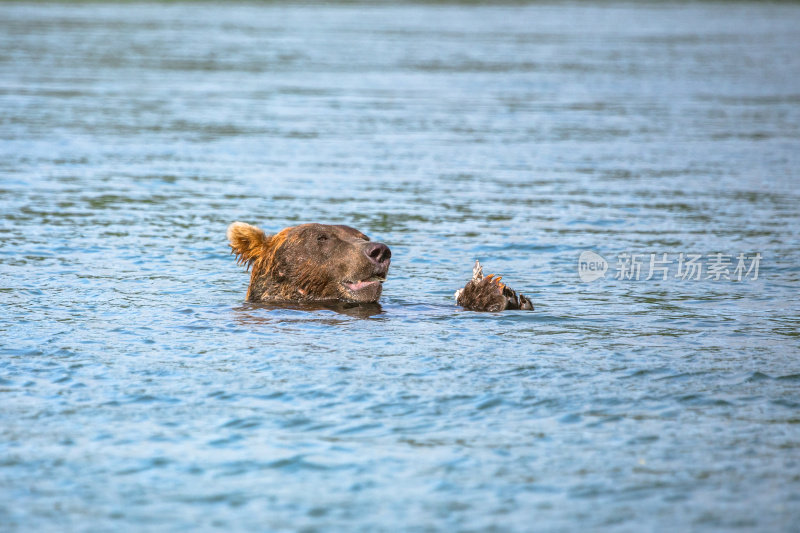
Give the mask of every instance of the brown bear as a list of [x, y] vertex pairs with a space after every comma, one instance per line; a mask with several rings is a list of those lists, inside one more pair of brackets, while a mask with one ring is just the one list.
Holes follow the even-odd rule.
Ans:
[[377, 302], [382, 292], [382, 284], [387, 276], [392, 251], [384, 244], [370, 241], [368, 237], [356, 229], [342, 225], [304, 224], [286, 228], [273, 235], [267, 235], [260, 228], [241, 222], [234, 222], [228, 227], [227, 235], [231, 248], [239, 263], [253, 269], [246, 298], [250, 302], [305, 302], [326, 301]]
[[[363, 303], [378, 302], [390, 265], [391, 251], [385, 244], [370, 241], [368, 237], [356, 229], [342, 225], [304, 224], [286, 228], [273, 235], [266, 235], [260, 228], [241, 222], [234, 222], [228, 227], [227, 236], [238, 263], [253, 269], [246, 298], [250, 302], [291, 303], [340, 301]], [[480, 264], [476, 261], [472, 280], [456, 294], [457, 303], [467, 309], [478, 311], [502, 311], [508, 309], [533, 309], [530, 300], [501, 283], [499, 278], [491, 275], [484, 278]]]

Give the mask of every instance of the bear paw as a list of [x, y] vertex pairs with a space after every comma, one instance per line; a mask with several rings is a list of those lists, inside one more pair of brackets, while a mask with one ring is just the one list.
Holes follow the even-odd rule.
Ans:
[[457, 304], [469, 310], [495, 312], [518, 309], [523, 310], [533, 310], [533, 306], [530, 300], [522, 294], [517, 295], [515, 291], [501, 282], [502, 276], [495, 276], [493, 273], [483, 278], [482, 269], [477, 259], [473, 272], [473, 279], [468, 282], [464, 288], [456, 292], [455, 296]]

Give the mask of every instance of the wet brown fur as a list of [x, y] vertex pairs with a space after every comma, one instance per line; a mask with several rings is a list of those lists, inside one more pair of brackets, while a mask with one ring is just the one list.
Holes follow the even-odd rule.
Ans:
[[[381, 292], [380, 285], [355, 293], [349, 291], [342, 284], [346, 282], [356, 282], [375, 276], [385, 278], [388, 268], [388, 260], [384, 269], [376, 267], [364, 253], [364, 246], [370, 241], [363, 233], [346, 226], [307, 224], [285, 228], [274, 235], [268, 236], [259, 228], [240, 222], [235, 222], [229, 226], [227, 234], [232, 251], [239, 263], [252, 270], [246, 300], [256, 302], [293, 302], [339, 300], [366, 302], [376, 302]], [[324, 235], [324, 241], [317, 240]]]
[[484, 278], [479, 264], [476, 260], [473, 279], [468, 282], [464, 288], [457, 292], [456, 300], [457, 304], [469, 310], [495, 312], [506, 310], [533, 310], [533, 306], [529, 299], [522, 294], [517, 295], [516, 291], [501, 282], [502, 277], [496, 277], [492, 273]]

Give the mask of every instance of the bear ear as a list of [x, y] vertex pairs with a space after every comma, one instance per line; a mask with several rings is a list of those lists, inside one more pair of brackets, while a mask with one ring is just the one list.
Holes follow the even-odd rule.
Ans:
[[269, 239], [263, 230], [251, 225], [241, 222], [234, 222], [227, 228], [227, 237], [230, 243], [230, 246], [237, 259], [237, 264], [246, 264], [248, 269], [253, 262], [266, 252]]

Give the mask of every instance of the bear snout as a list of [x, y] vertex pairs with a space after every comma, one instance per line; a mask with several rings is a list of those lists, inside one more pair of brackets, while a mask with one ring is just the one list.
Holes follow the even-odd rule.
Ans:
[[382, 270], [388, 269], [391, 256], [391, 251], [385, 244], [377, 242], [368, 242], [363, 248], [363, 252], [374, 265]]

